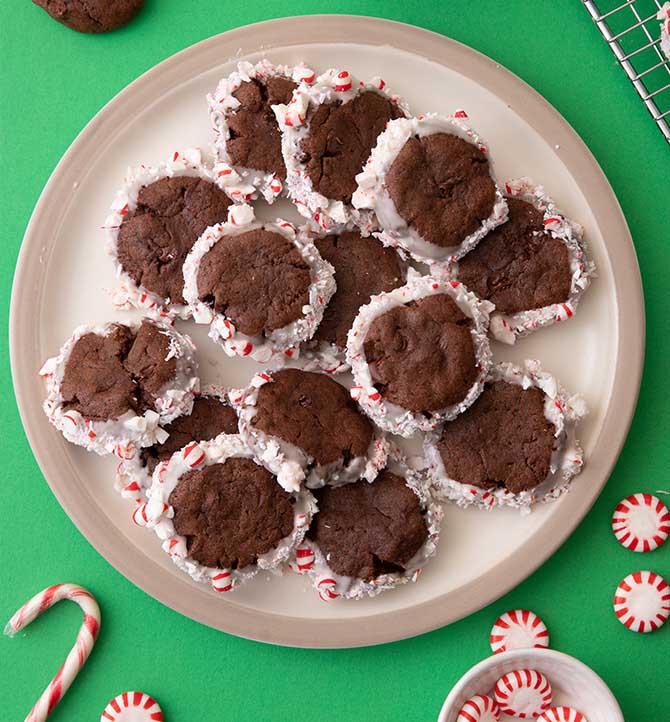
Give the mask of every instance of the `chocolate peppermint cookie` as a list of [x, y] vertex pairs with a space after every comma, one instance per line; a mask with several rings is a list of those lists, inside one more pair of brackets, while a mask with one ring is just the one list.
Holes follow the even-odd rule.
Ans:
[[427, 539], [428, 533], [417, 496], [405, 483], [403, 479], [384, 470], [373, 483], [359, 482], [338, 487], [325, 487], [315, 492], [319, 511], [308, 533], [308, 538], [318, 545], [335, 573], [369, 582], [384, 574], [403, 572], [410, 561]]
[[346, 389], [328, 376], [295, 369], [285, 369], [273, 373], [267, 372], [257, 374], [246, 391], [232, 403], [237, 404], [240, 421], [240, 433], [254, 451], [277, 475], [281, 484], [290, 490], [298, 488], [303, 478], [310, 487], [320, 487], [325, 483], [336, 485], [350, 482], [361, 477], [372, 480], [386, 461], [387, 445], [384, 439], [376, 435], [372, 424], [357, 408]]
[[404, 249], [418, 261], [434, 261], [460, 257], [477, 244], [484, 235], [506, 218], [506, 203], [494, 178], [488, 148], [480, 137], [460, 119], [428, 115], [419, 118], [401, 118], [390, 123], [379, 139], [368, 163], [357, 178], [358, 187], [353, 198], [355, 208], [374, 210], [380, 223], [384, 242]]
[[69, 441], [101, 454], [114, 452], [121, 456], [119, 449], [133, 448], [163, 442], [168, 436], [159, 426], [169, 423], [181, 415], [190, 413], [199, 385], [193, 345], [190, 339], [169, 327], [145, 320], [138, 326], [128, 326], [116, 323], [78, 328], [62, 348], [59, 355], [48, 360], [40, 372], [47, 382], [47, 397], [43, 407], [49, 419]]
[[194, 443], [175, 453], [170, 460], [156, 469], [147, 502], [137, 516], [155, 530], [175, 564], [197, 581], [210, 583], [216, 592], [230, 591], [236, 585], [251, 578], [260, 570], [276, 570], [286, 561], [303, 538], [315, 507], [312, 495], [304, 490], [297, 493], [287, 493], [277, 482], [277, 478], [255, 459], [240, 437], [223, 435], [210, 442]]
[[311, 86], [304, 84], [295, 91], [291, 104], [277, 107], [277, 116], [282, 132], [282, 148], [287, 171], [287, 189], [299, 212], [314, 221], [322, 229], [329, 232], [343, 229], [348, 222], [354, 222], [367, 234], [372, 229], [374, 220], [371, 214], [361, 214], [351, 207], [351, 199], [356, 187], [356, 175], [361, 171], [377, 141], [389, 121], [406, 116], [406, 107], [400, 99], [389, 94], [383, 80], [377, 79], [368, 84], [358, 83], [348, 72], [331, 69], [317, 78]]
[[491, 331], [498, 340], [510, 343], [536, 329], [573, 316], [581, 296], [594, 273], [594, 265], [587, 259], [581, 236], [581, 228], [564, 217], [542, 188], [534, 186], [527, 178], [506, 183], [509, 212], [507, 221], [490, 232], [477, 247], [452, 266], [450, 272], [481, 298], [495, 304], [495, 312], [492, 316]]
[[452, 418], [469, 406], [481, 391], [483, 374], [490, 362], [490, 352], [486, 334], [488, 324], [487, 307], [481, 303], [459, 283], [445, 283], [429, 276], [415, 276], [402, 288], [373, 297], [368, 305], [361, 308], [349, 334], [347, 357], [353, 371], [355, 384], [351, 392], [367, 414], [384, 430], [407, 436], [418, 430], [428, 431], [445, 419]]
[[507, 221], [489, 233], [476, 248], [464, 257], [458, 264], [458, 277], [466, 286], [480, 297], [491, 301], [501, 313], [509, 314], [566, 301], [570, 293], [571, 275], [569, 254], [565, 245], [545, 231], [542, 212], [526, 201], [510, 197], [508, 201], [509, 215]]
[[183, 265], [188, 254], [197, 240], [208, 227], [227, 220], [231, 199], [215, 184], [213, 174], [201, 164], [199, 151], [192, 150], [185, 155], [176, 154], [164, 165], [157, 167], [140, 166], [127, 177], [125, 186], [117, 195], [112, 208], [113, 212], [106, 222], [108, 233], [107, 247], [116, 264], [121, 283], [114, 300], [118, 308], [134, 306], [150, 312], [164, 312], [184, 318], [188, 315], [183, 295]]
[[34, 4], [42, 8], [55, 20], [78, 32], [95, 34], [108, 32], [116, 29], [128, 23], [142, 8], [145, 0], [33, 0]]
[[431, 465], [433, 480], [438, 495], [464, 505], [474, 504], [488, 508], [497, 505], [527, 507], [536, 500], [554, 498], [564, 491], [571, 478], [580, 471], [583, 464], [583, 454], [574, 437], [574, 425], [585, 413], [584, 402], [578, 397], [570, 397], [555, 379], [543, 371], [537, 361], [526, 361], [524, 368], [501, 362], [490, 370], [483, 391], [476, 401], [458, 417], [444, 424], [443, 430], [427, 439], [426, 453]]
[[442, 512], [432, 499], [425, 476], [409, 469], [404, 465], [393, 461], [391, 469], [384, 469], [371, 484], [364, 480], [338, 487], [325, 487], [315, 492], [318, 509], [303, 545], [296, 550], [296, 559], [292, 566], [296, 570], [308, 574], [322, 599], [329, 600], [341, 597], [353, 599], [371, 596], [408, 581], [416, 581], [423, 566], [436, 550]]
[[[210, 337], [219, 343], [229, 356], [249, 356], [260, 362], [268, 362], [274, 353], [298, 354], [298, 345], [311, 337], [322, 318], [324, 307], [335, 291], [332, 268], [325, 263], [308, 237], [297, 233], [290, 223], [261, 224], [253, 222], [253, 211], [247, 205], [233, 209], [240, 216], [231, 218], [231, 222], [213, 227], [197, 242], [184, 264], [185, 294], [196, 322], [210, 324]], [[245, 209], [248, 215], [241, 217]]]
[[294, 91], [300, 83], [308, 84], [314, 80], [314, 72], [303, 65], [295, 66], [273, 65], [265, 59], [254, 65], [246, 61], [238, 63], [235, 71], [220, 81], [215, 92], [208, 96], [210, 115], [215, 133], [214, 145], [218, 161], [215, 169], [220, 184], [237, 200], [250, 200], [260, 194], [271, 204], [281, 192], [286, 173], [281, 146], [281, 134], [273, 109], [274, 105], [289, 105]]

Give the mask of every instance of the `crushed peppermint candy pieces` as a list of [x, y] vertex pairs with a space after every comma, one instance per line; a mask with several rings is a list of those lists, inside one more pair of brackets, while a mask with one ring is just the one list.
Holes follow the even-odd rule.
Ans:
[[490, 634], [490, 643], [492, 651], [496, 654], [515, 649], [534, 648], [545, 648], [549, 646], [549, 636], [547, 628], [541, 618], [532, 611], [523, 609], [509, 611], [500, 616], [494, 624]]
[[665, 542], [670, 534], [670, 512], [665, 504], [657, 497], [647, 493], [636, 493], [624, 499], [617, 505], [612, 518], [612, 528], [615, 535], [620, 544], [630, 550], [637, 552], [648, 552], [656, 549]]
[[545, 712], [551, 707], [552, 697], [552, 688], [547, 678], [542, 674], [534, 670], [525, 669], [513, 671], [502, 676], [495, 685], [494, 692], [495, 699], [499, 706], [501, 711], [509, 715], [525, 719], [534, 719]]
[[639, 571], [629, 575], [622, 580], [617, 588], [614, 598], [614, 610], [617, 617], [622, 624], [632, 631], [646, 633], [654, 631], [663, 625], [670, 615], [670, 587], [664, 578], [654, 572], [648, 571]]
[[537, 718], [537, 722], [588, 722], [587, 718], [579, 711], [573, 708], [565, 706], [557, 706], [548, 710]]
[[498, 705], [494, 699], [487, 695], [476, 695], [465, 702], [458, 715], [456, 722], [499, 722], [500, 716], [500, 711]]
[[145, 693], [136, 691], [130, 691], [118, 695], [108, 703], [100, 718], [100, 722], [163, 722], [164, 717], [161, 708], [155, 699]]

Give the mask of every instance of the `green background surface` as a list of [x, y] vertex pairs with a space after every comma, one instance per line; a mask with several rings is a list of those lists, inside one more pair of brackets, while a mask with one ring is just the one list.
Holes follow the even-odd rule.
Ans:
[[[2, 301], [0, 510], [0, 619], [4, 620], [29, 597], [49, 583], [72, 580], [87, 586], [99, 599], [103, 612], [102, 632], [92, 657], [52, 719], [57, 720], [97, 720], [108, 699], [127, 689], [141, 689], [158, 697], [169, 721], [218, 720], [434, 720], [446, 695], [459, 676], [489, 653], [487, 638], [492, 623], [501, 611], [522, 606], [538, 611], [550, 629], [553, 647], [581, 658], [604, 678], [620, 701], [627, 721], [670, 721], [670, 625], [651, 635], [634, 635], [617, 622], [611, 609], [613, 589], [623, 576], [642, 567], [670, 574], [670, 545], [642, 557], [617, 545], [608, 526], [613, 506], [628, 493], [668, 488], [670, 413], [666, 364], [670, 353], [668, 310], [670, 255], [670, 150], [606, 47], [579, 0], [501, 0], [426, 2], [419, 0], [333, 0], [292, 5], [283, 0], [236, 3], [211, 0], [147, 0], [145, 10], [130, 26], [107, 36], [81, 36], [57, 24], [27, 0], [7, 0], [0, 5], [2, 182], [3, 213], [0, 294]], [[346, 12], [387, 17], [437, 31], [480, 50], [522, 77], [554, 104], [589, 145], [613, 185], [632, 230], [644, 280], [649, 343], [640, 401], [630, 435], [615, 470], [599, 501], [567, 543], [542, 568], [510, 594], [466, 620], [421, 637], [374, 648], [334, 651], [313, 651], [276, 648], [227, 636], [175, 614], [131, 585], [96, 553], [65, 515], [43, 479], [24, 436], [12, 392], [7, 341], [9, 298], [16, 258], [31, 211], [54, 166], [81, 129], [110, 98], [144, 71], [186, 46], [233, 27], [293, 13]], [[70, 648], [82, 617], [77, 606], [61, 603], [14, 640], [0, 638], [0, 719], [21, 721]]]

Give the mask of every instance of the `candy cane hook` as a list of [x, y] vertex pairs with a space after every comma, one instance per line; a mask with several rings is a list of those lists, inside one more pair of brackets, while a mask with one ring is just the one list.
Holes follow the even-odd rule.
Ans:
[[91, 652], [96, 640], [100, 625], [100, 609], [94, 597], [85, 589], [77, 585], [65, 583], [51, 586], [36, 595], [17, 610], [6, 626], [4, 633], [11, 637], [30, 623], [38, 616], [62, 599], [68, 599], [77, 603], [83, 611], [84, 619], [75, 643], [62, 666], [45, 690], [26, 718], [24, 722], [44, 722], [67, 691]]

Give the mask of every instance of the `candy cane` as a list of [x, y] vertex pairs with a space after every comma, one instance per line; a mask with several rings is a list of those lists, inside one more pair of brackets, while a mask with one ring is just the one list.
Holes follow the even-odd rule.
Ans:
[[26, 718], [24, 722], [44, 722], [67, 691], [91, 652], [97, 637], [100, 625], [100, 609], [94, 597], [85, 589], [77, 585], [66, 583], [51, 586], [39, 593], [18, 609], [6, 626], [4, 633], [11, 637], [30, 623], [38, 616], [62, 599], [68, 599], [75, 602], [82, 608], [84, 615], [83, 623], [77, 636], [76, 642], [59, 671], [49, 684]]

